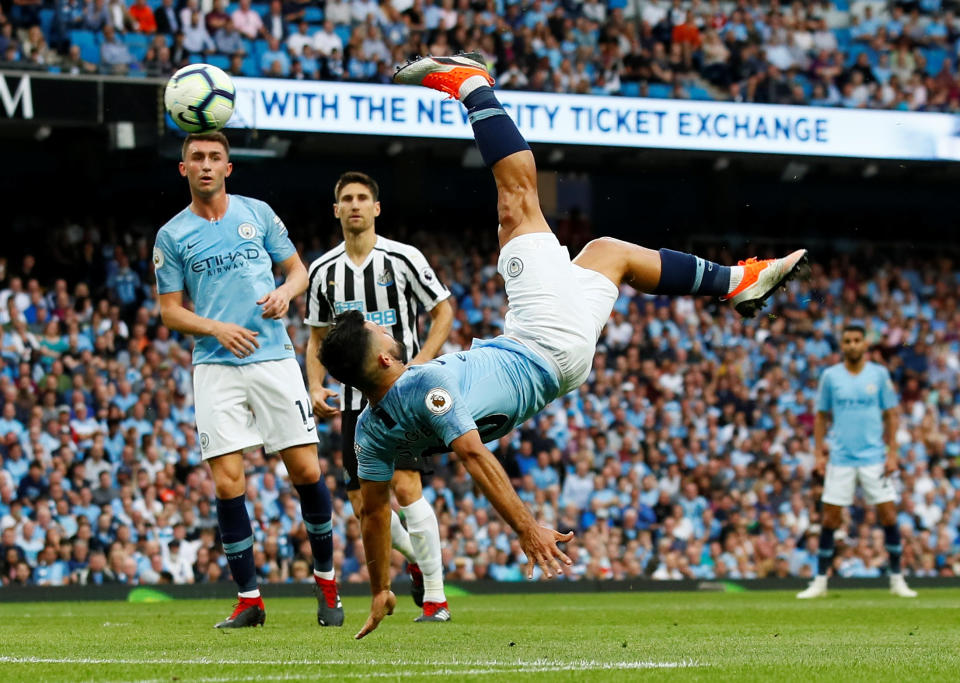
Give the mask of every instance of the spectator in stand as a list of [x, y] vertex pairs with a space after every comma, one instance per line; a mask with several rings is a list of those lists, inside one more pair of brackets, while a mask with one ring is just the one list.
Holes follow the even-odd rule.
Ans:
[[213, 36], [230, 21], [230, 17], [225, 10], [225, 0], [214, 0], [214, 4], [213, 9], [206, 13], [203, 18], [208, 34]]
[[290, 58], [286, 50], [282, 47], [277, 39], [272, 35], [267, 38], [268, 48], [262, 55], [260, 67], [262, 72], [267, 73], [273, 73], [281, 77], [288, 77], [291, 67]]
[[126, 44], [117, 36], [115, 28], [112, 24], [106, 24], [103, 29], [100, 48], [101, 68], [102, 73], [117, 75], [126, 75], [135, 64], [135, 61]]
[[262, 17], [255, 11], [251, 7], [251, 0], [240, 0], [239, 6], [235, 9], [231, 15], [231, 19], [234, 25], [241, 35], [247, 39], [254, 40], [261, 36], [264, 31], [264, 26]]
[[323, 24], [322, 30], [315, 33], [313, 37], [314, 41], [313, 46], [320, 57], [329, 57], [334, 49], [342, 54], [343, 48], [343, 44], [341, 38], [335, 31], [333, 22], [328, 18]]
[[304, 46], [312, 44], [314, 40], [309, 33], [309, 24], [305, 21], [300, 21], [298, 25], [297, 32], [290, 35], [286, 41], [286, 46], [289, 52], [296, 57], [299, 57]]
[[174, 35], [182, 29], [180, 18], [174, 6], [173, 0], [162, 0], [162, 5], [155, 10], [154, 14], [157, 32], [164, 35]]
[[228, 19], [226, 23], [219, 29], [214, 37], [214, 41], [217, 53], [228, 55], [240, 55], [241, 57], [245, 54], [243, 40], [240, 33], [235, 28], [232, 21]]
[[287, 36], [287, 23], [284, 17], [282, 0], [271, 0], [268, 14], [264, 19], [264, 27], [263, 32], [267, 38], [273, 37], [276, 41], [280, 42], [285, 40]]
[[157, 32], [158, 28], [154, 13], [151, 7], [147, 4], [147, 0], [135, 0], [134, 4], [129, 8], [129, 13], [135, 25], [135, 30], [140, 33], [147, 34], [152, 34]]

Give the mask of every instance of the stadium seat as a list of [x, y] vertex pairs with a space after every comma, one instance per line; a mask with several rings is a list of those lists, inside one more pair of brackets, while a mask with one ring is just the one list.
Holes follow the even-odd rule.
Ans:
[[639, 97], [640, 94], [639, 83], [635, 81], [625, 81], [621, 83], [620, 94], [625, 97]]
[[714, 99], [705, 88], [695, 84], [692, 84], [687, 87], [687, 91], [690, 99], [704, 101], [710, 101]]
[[346, 25], [336, 25], [334, 28], [335, 33], [340, 37], [342, 42], [345, 46], [349, 43], [351, 35], [351, 27]]
[[848, 48], [852, 41], [851, 31], [848, 27], [834, 28], [833, 32], [837, 40], [838, 46], [844, 50]]
[[230, 65], [230, 59], [228, 56], [220, 54], [213, 54], [215, 55], [210, 55], [206, 58], [206, 62], [209, 64], [224, 70], [228, 70]]
[[264, 18], [269, 14], [269, 3], [264, 3], [251, 3], [251, 9], [259, 14]]
[[94, 32], [85, 30], [71, 30], [69, 34], [70, 43], [77, 45], [80, 49], [82, 59], [94, 63], [100, 63], [99, 39]]
[[206, 63], [207, 59], [204, 54], [198, 53], [191, 53], [188, 58], [189, 63], [191, 64]]
[[323, 10], [319, 7], [310, 5], [305, 9], [304, 20], [310, 23], [322, 23], [324, 18]]
[[655, 83], [648, 86], [648, 96], [652, 98], [662, 98], [660, 99], [670, 98], [672, 89], [669, 84]]
[[931, 76], [937, 75], [942, 68], [944, 62], [948, 57], [947, 51], [941, 48], [921, 48], [921, 51], [924, 55], [926, 59], [926, 73]]
[[839, 10], [844, 12], [848, 12], [850, 8], [848, 0], [833, 0], [834, 6]]
[[248, 56], [243, 59], [243, 62], [241, 68], [241, 72], [243, 76], [252, 77], [256, 77], [260, 75], [258, 65], [252, 56]]
[[43, 8], [39, 10], [39, 18], [41, 29], [48, 42], [51, 42], [53, 37], [54, 22], [56, 18], [56, 10], [51, 8]]

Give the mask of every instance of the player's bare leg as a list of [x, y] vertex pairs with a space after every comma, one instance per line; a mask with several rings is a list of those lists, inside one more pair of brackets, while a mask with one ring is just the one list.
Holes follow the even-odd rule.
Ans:
[[433, 509], [423, 496], [423, 491], [420, 472], [411, 470], [396, 470], [392, 480], [393, 491], [405, 515], [409, 537], [417, 562], [408, 566], [411, 576], [414, 602], [423, 608], [423, 614], [414, 621], [450, 621], [450, 614], [443, 586], [443, 570], [438, 523]]
[[333, 568], [332, 516], [332, 500], [320, 471], [316, 445], [308, 444], [290, 447], [280, 452], [292, 483], [296, 489], [300, 498], [302, 515], [310, 543], [314, 559], [315, 594], [318, 602], [317, 619], [320, 626], [342, 626], [344, 617]]
[[226, 619], [216, 624], [216, 628], [236, 628], [263, 625], [265, 621], [265, 610], [258, 586], [253, 553], [254, 542], [251, 524], [246, 506], [245, 490], [246, 486], [243, 457], [239, 452], [217, 456], [207, 460], [214, 481], [218, 524], [224, 550], [233, 577], [238, 586], [238, 601], [232, 614]]
[[[478, 52], [448, 57], [428, 57], [411, 61], [397, 71], [393, 79], [399, 83], [425, 86], [444, 92], [457, 99], [466, 107], [481, 156], [494, 173], [498, 191], [499, 241], [502, 249], [513, 237], [531, 233], [551, 232], [539, 206], [536, 183], [536, 165], [529, 147], [495, 96], [483, 57]], [[787, 281], [805, 272], [806, 249], [797, 250], [783, 258], [762, 260], [752, 258], [729, 267], [711, 263], [692, 255], [665, 249], [656, 252], [611, 238], [603, 238], [588, 245], [574, 262], [582, 267], [600, 272], [616, 285], [627, 282], [644, 292], [671, 295], [708, 295], [730, 301], [741, 315], [752, 318], [773, 292]]]
[[897, 524], [897, 517], [896, 504], [892, 501], [877, 504], [877, 513], [880, 524], [884, 527], [885, 541], [885, 546], [890, 559], [890, 592], [898, 597], [913, 598], [917, 596], [916, 591], [910, 589], [905, 580], [901, 571], [901, 560], [902, 550], [900, 530]]

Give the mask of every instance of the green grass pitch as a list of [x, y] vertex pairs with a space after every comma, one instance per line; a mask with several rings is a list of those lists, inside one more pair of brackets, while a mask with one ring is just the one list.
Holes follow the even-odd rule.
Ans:
[[270, 599], [268, 586], [266, 627], [224, 632], [211, 626], [230, 612], [230, 602], [190, 600], [153, 603], [0, 603], [0, 681], [232, 681], [395, 680], [615, 681], [640, 680], [870, 681], [953, 680], [960, 678], [960, 589], [927, 589], [915, 600], [898, 599], [881, 590], [843, 590], [817, 601], [797, 601], [792, 592], [577, 594], [468, 596], [451, 599], [454, 621], [444, 624], [413, 624], [417, 612], [408, 596], [400, 595], [397, 612], [362, 642], [352, 639], [366, 617], [367, 599], [346, 598], [347, 621], [343, 629], [317, 627], [313, 599]]

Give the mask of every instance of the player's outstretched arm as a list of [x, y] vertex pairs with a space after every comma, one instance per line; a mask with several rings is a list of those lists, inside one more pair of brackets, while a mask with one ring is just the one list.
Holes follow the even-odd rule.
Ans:
[[431, 323], [427, 337], [419, 353], [409, 362], [412, 366], [430, 361], [437, 356], [442, 346], [447, 339], [452, 328], [453, 318], [453, 308], [448, 299], [442, 301], [429, 311]]
[[392, 614], [396, 603], [396, 597], [390, 589], [391, 518], [390, 499], [390, 481], [380, 482], [361, 479], [361, 489], [363, 504], [363, 513], [361, 517], [361, 527], [364, 550], [370, 581], [372, 599], [370, 615], [362, 629], [354, 636], [359, 640], [373, 631], [386, 616]]
[[534, 565], [539, 565], [548, 579], [563, 572], [561, 563], [571, 565], [571, 560], [557, 547], [557, 543], [571, 541], [573, 533], [561, 534], [554, 530], [539, 525], [515, 492], [505, 472], [493, 454], [484, 445], [477, 430], [472, 430], [453, 441], [450, 445], [460, 458], [470, 475], [506, 522], [518, 533], [521, 546], [528, 559], [527, 578], [533, 578]]
[[262, 317], [266, 319], [280, 319], [286, 314], [291, 300], [305, 291], [308, 285], [308, 276], [307, 271], [298, 254], [296, 253], [279, 263], [285, 277], [284, 283], [258, 300], [257, 305], [263, 306]]
[[244, 358], [255, 352], [259, 345], [256, 338], [258, 333], [235, 324], [218, 321], [200, 316], [186, 308], [183, 304], [182, 291], [159, 294], [161, 318], [165, 326], [175, 331], [196, 336], [214, 336], [222, 346], [239, 358]]

